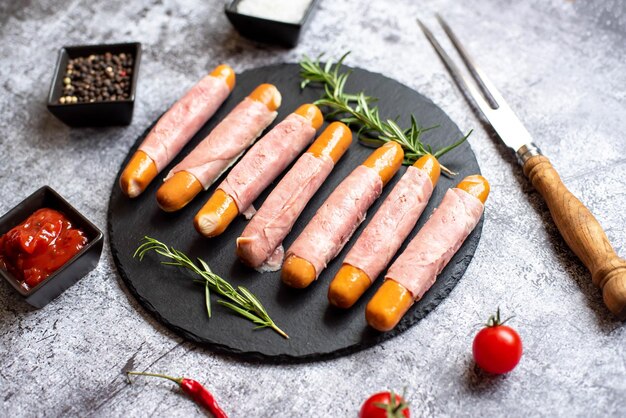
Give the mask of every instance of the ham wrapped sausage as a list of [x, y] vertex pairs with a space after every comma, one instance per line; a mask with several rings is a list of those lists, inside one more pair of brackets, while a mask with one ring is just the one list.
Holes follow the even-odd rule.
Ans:
[[373, 282], [386, 267], [414, 227], [427, 204], [440, 175], [440, 167], [435, 157], [427, 155], [420, 158], [413, 166], [409, 167], [405, 173], [385, 200], [346, 256], [341, 268], [329, 286], [328, 297], [330, 303], [338, 307], [345, 308], [350, 308], [370, 286]]
[[234, 87], [235, 83], [235, 75], [233, 69], [226, 65], [220, 65], [212, 72], [201, 80], [194, 86], [163, 115], [143, 141], [120, 177], [120, 187], [125, 194], [132, 198], [136, 197], [143, 192], [148, 185], [175, 157], [180, 151], [217, 110], [228, 96]]
[[234, 219], [238, 213], [243, 213], [249, 219], [255, 211], [251, 204], [262, 192], [302, 151], [313, 140], [316, 130], [323, 124], [323, 117], [316, 105], [306, 104], [301, 106], [277, 125], [254, 145], [230, 172], [200, 211], [195, 215], [194, 224], [197, 231], [208, 238], [221, 234]]
[[421, 298], [434, 283], [437, 276], [447, 264], [479, 221], [483, 211], [485, 201], [489, 193], [489, 183], [481, 176], [468, 176], [455, 188], [448, 190], [441, 203], [426, 223], [388, 270], [383, 284], [368, 304], [366, 310], [366, 319], [371, 326], [381, 331], [387, 331], [394, 328], [413, 303]]
[[270, 194], [237, 240], [237, 254], [242, 262], [261, 271], [274, 271], [279, 269], [282, 264], [284, 252], [282, 242], [289, 232], [309, 201], [326, 179], [338, 161], [349, 147], [352, 140], [352, 133], [346, 125], [340, 122], [334, 122], [325, 129], [312, 145], [307, 152], [303, 154]]
[[306, 287], [315, 280], [326, 266], [341, 250], [365, 217], [366, 212], [374, 201], [380, 196], [383, 187], [395, 174], [401, 165], [404, 155], [401, 146], [394, 142], [390, 142], [377, 149], [363, 164], [359, 166], [336, 188], [319, 209], [287, 252], [281, 275], [283, 282], [292, 287], [301, 288]]
[[163, 184], [157, 192], [157, 202], [162, 209], [169, 212], [179, 210], [190, 202], [200, 191], [208, 189], [245, 151], [261, 134], [265, 128], [270, 125], [277, 115], [276, 109], [280, 106], [281, 96], [275, 86], [268, 84], [261, 84], [252, 93], [235, 107], [185, 158], [170, 171]]

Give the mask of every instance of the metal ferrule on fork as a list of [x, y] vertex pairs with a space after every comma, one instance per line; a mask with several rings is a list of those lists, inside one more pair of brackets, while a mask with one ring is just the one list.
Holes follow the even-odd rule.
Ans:
[[523, 166], [531, 157], [539, 155], [543, 155], [541, 151], [537, 145], [531, 142], [526, 144], [525, 144], [516, 151], [516, 154], [518, 158], [518, 162]]

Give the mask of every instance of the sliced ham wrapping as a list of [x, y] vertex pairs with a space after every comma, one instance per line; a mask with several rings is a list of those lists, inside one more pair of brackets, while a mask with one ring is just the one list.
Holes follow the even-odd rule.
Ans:
[[251, 206], [253, 202], [261, 193], [302, 151], [313, 139], [316, 131], [307, 119], [293, 112], [277, 125], [254, 145], [231, 171], [218, 187], [233, 198], [240, 212], [245, 213]]
[[139, 149], [147, 154], [155, 164], [159, 172], [165, 168], [175, 157], [180, 151], [217, 110], [231, 92], [225, 81], [219, 78], [207, 75], [194, 86], [164, 114], [143, 141]]
[[385, 277], [394, 280], [410, 291], [415, 300], [421, 299], [424, 294], [435, 282], [437, 276], [447, 264], [479, 221], [483, 211], [483, 204], [479, 199], [460, 189], [455, 188], [447, 191], [439, 207], [435, 210], [430, 218], [390, 268]]
[[411, 165], [385, 200], [344, 259], [345, 263], [361, 269], [373, 282], [387, 266], [415, 225], [427, 204], [433, 191], [432, 181], [426, 172]]
[[269, 110], [266, 105], [246, 97], [214, 128], [208, 136], [204, 139], [178, 164], [171, 170], [165, 180], [169, 178], [179, 171], [186, 171], [193, 175], [203, 186], [205, 190], [227, 170], [261, 134], [266, 127], [270, 125], [277, 115], [277, 112]]
[[286, 256], [295, 255], [308, 261], [314, 266], [317, 278], [321, 272], [334, 257], [339, 253], [356, 229], [365, 218], [367, 210], [382, 192], [383, 184], [379, 175], [374, 169], [360, 165], [333, 191], [289, 249]]
[[309, 201], [329, 175], [335, 165], [329, 156], [317, 157], [308, 152], [303, 154], [273, 190], [256, 214], [248, 224], [237, 241], [238, 253], [243, 262], [255, 268], [265, 271], [277, 271], [282, 264], [284, 253], [282, 243]]

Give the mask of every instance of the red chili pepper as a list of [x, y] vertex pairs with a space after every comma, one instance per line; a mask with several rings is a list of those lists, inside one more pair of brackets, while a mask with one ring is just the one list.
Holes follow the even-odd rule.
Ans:
[[228, 418], [226, 413], [219, 407], [214, 397], [202, 384], [195, 380], [187, 378], [177, 378], [165, 375], [152, 373], [129, 371], [127, 375], [140, 375], [157, 377], [170, 380], [178, 384], [184, 392], [188, 395], [198, 404], [206, 408], [216, 418]]

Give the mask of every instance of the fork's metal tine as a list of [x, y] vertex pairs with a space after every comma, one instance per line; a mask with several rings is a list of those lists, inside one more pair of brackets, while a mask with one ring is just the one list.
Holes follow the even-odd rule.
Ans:
[[474, 85], [469, 77], [462, 73], [452, 59], [445, 51], [425, 24], [419, 19], [417, 19], [418, 24], [433, 47], [448, 69], [463, 93], [471, 100], [475, 102], [486, 117], [489, 118], [489, 114], [493, 109], [489, 102], [487, 102], [482, 94]]
[[500, 93], [486, 75], [475, 63], [458, 39], [455, 34], [445, 20], [439, 13], [435, 13], [436, 18], [449, 38], [452, 44], [457, 51], [472, 76], [481, 90], [486, 100], [490, 103], [492, 108], [496, 109], [501, 106], [506, 106], [506, 103]]
[[[449, 71], [466, 98], [480, 109], [485, 117], [507, 146], [518, 152], [524, 145], [533, 143], [529, 133], [490, 81], [472, 61], [464, 50], [460, 43], [449, 27], [441, 17], [437, 17], [455, 47], [463, 59], [466, 66], [471, 73], [471, 77], [460, 71], [427, 27], [418, 19], [418, 22], [424, 33]], [[486, 98], [485, 91], [491, 96], [491, 101], [495, 100], [496, 108], [490, 103]]]

